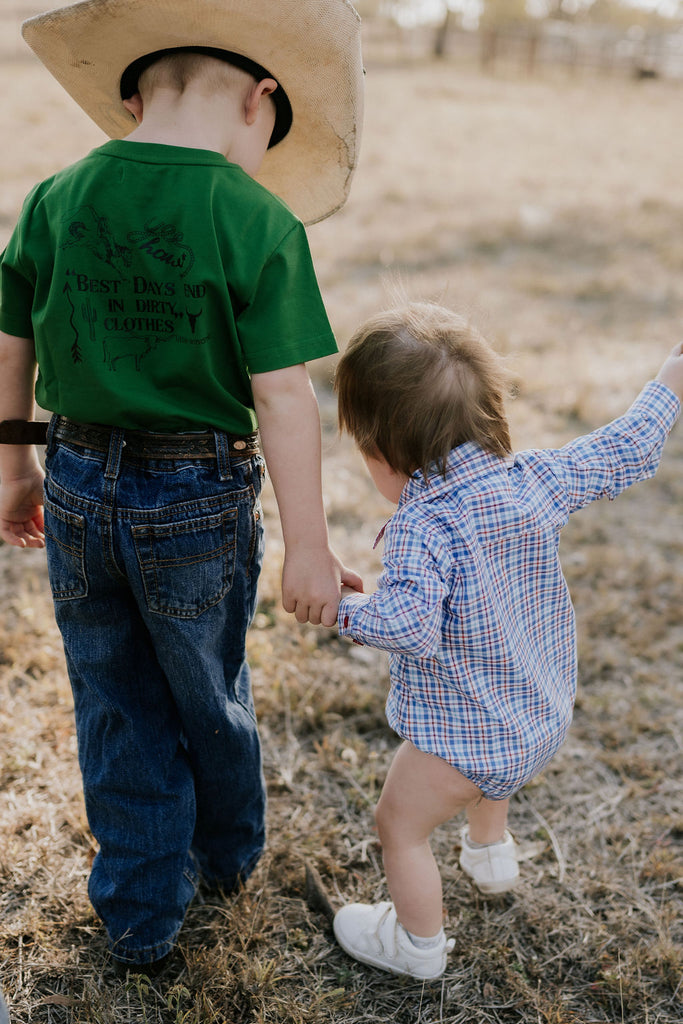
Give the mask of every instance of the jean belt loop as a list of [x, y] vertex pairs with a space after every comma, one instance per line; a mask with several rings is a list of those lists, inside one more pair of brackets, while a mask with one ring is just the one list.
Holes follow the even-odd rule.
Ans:
[[118, 477], [123, 449], [125, 445], [124, 434], [123, 429], [116, 427], [112, 427], [106, 464], [104, 472], [104, 477], [109, 480], [116, 480]]
[[214, 430], [218, 474], [220, 481], [228, 481], [232, 478], [232, 474], [230, 462], [230, 449], [228, 437], [222, 432], [218, 430]]
[[59, 418], [58, 414], [54, 413], [50, 418], [47, 429], [46, 444], [46, 451], [49, 450], [53, 442], [55, 429], [57, 425]]

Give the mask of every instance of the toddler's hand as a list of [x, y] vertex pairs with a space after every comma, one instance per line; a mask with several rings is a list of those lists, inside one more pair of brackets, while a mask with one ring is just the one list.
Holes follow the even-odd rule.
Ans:
[[657, 376], [657, 379], [671, 389], [683, 402], [683, 343], [679, 343], [672, 351], [662, 366]]
[[341, 592], [342, 596], [347, 596], [354, 593], [364, 593], [363, 579], [355, 571], [349, 569], [342, 565], [341, 578]]

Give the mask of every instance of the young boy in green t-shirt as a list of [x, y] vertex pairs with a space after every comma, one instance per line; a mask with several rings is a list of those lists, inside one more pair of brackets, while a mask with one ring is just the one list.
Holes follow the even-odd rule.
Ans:
[[[302, 220], [319, 220], [343, 204], [354, 164], [361, 91], [358, 17], [346, 0], [328, 0], [322, 20], [317, 0], [195, 0], [87, 0], [28, 21], [23, 33], [49, 69], [113, 139], [33, 190], [0, 262], [0, 420], [19, 422], [0, 427], [0, 538], [18, 547], [47, 547], [49, 576], [72, 684], [87, 814], [99, 847], [89, 882], [91, 900], [106, 927], [117, 965], [152, 971], [169, 955], [199, 880], [230, 891], [248, 876], [263, 849], [265, 803], [258, 735], [245, 652], [245, 634], [254, 612], [262, 551], [260, 440], [278, 502], [284, 538], [283, 604], [301, 622], [334, 624], [341, 585], [362, 586], [330, 550], [321, 494], [319, 414], [305, 362], [337, 351], [313, 271]], [[53, 415], [48, 429], [45, 480], [30, 439], [34, 396]]]

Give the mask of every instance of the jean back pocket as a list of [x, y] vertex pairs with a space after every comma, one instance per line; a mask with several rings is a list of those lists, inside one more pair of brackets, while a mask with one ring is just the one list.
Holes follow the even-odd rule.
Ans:
[[133, 527], [132, 532], [148, 608], [152, 612], [182, 618], [195, 618], [208, 608], [218, 603], [230, 589], [234, 572], [238, 511], [234, 508], [215, 515], [176, 523], [149, 523]]

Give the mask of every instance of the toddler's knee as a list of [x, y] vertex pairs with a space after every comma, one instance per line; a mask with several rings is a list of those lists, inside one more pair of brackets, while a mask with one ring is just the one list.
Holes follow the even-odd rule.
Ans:
[[375, 822], [380, 841], [384, 845], [390, 837], [395, 820], [394, 810], [391, 806], [391, 801], [381, 796], [374, 810], [374, 814]]

